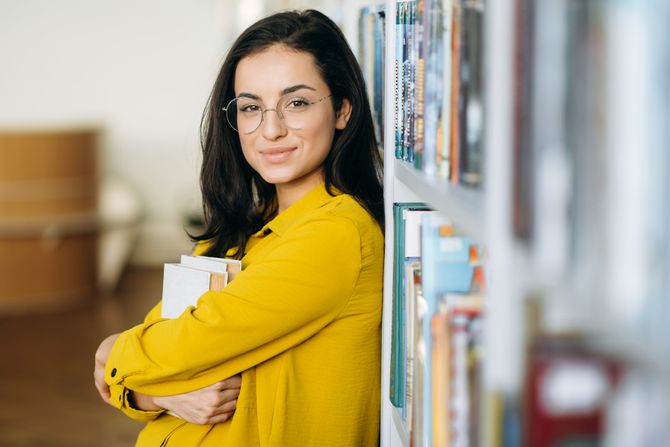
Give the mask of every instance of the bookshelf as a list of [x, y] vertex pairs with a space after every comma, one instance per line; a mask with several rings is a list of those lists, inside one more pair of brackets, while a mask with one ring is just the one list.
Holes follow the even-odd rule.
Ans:
[[451, 217], [457, 225], [459, 234], [465, 234], [481, 242], [485, 241], [484, 198], [481, 192], [471, 189], [460, 187], [451, 183], [444, 178], [435, 175], [427, 176], [405, 162], [396, 159], [392, 161], [394, 165], [395, 181], [400, 182], [407, 188], [412, 191], [425, 202], [429, 203], [440, 212]]
[[[392, 278], [393, 249], [393, 202], [424, 202], [453, 221], [456, 231], [486, 245], [488, 253], [487, 262], [487, 288], [496, 291], [488, 296], [485, 339], [487, 362], [496, 363], [498, 368], [485, 368], [483, 379], [486, 389], [495, 389], [506, 394], [519, 393], [521, 372], [521, 334], [518, 330], [521, 312], [520, 303], [514, 304], [512, 267], [506, 254], [513, 250], [509, 211], [511, 150], [511, 124], [508, 111], [510, 107], [512, 86], [510, 65], [512, 50], [508, 37], [513, 27], [510, 8], [494, 1], [487, 5], [486, 28], [486, 45], [492, 50], [487, 53], [486, 65], [500, 67], [494, 76], [488, 76], [486, 90], [500, 93], [488, 99], [485, 122], [492, 124], [487, 129], [487, 142], [495, 142], [495, 148], [485, 147], [485, 183], [479, 190], [462, 186], [437, 175], [427, 175], [405, 162], [395, 158], [395, 130], [392, 120], [385, 118], [385, 194], [387, 223], [384, 292], [381, 446], [408, 447], [410, 443], [408, 429], [399, 409], [392, 405], [388, 397], [391, 350]], [[493, 427], [493, 404], [482, 409], [482, 445], [498, 445], [496, 430], [487, 430], [483, 427]], [[393, 98], [395, 78], [394, 66], [386, 63], [385, 98]], [[386, 23], [395, 23], [395, 1], [386, 1]], [[386, 42], [396, 42], [396, 27], [386, 26]], [[385, 107], [385, 117], [395, 117], [394, 101], [387, 100]], [[392, 61], [396, 57], [394, 45], [386, 45], [386, 61]]]
[[[475, 189], [422, 171], [395, 156], [395, 69], [397, 26], [386, 26], [384, 132], [386, 231], [383, 316], [381, 446], [388, 447], [428, 446], [413, 442], [402, 411], [389, 398], [393, 320], [394, 202], [423, 202], [451, 220], [458, 235], [470, 237], [486, 247], [486, 289], [483, 343], [485, 350], [481, 380], [478, 445], [545, 445], [532, 440], [532, 404], [525, 400], [534, 376], [532, 343], [545, 337], [573, 337], [579, 345], [579, 353], [565, 356], [582, 373], [595, 365], [616, 364], [616, 385], [608, 383], [606, 393], [586, 423], [599, 427], [584, 435], [610, 446], [637, 445], [664, 445], [670, 442], [670, 360], [670, 209], [670, 182], [664, 177], [670, 164], [667, 148], [670, 144], [670, 48], [661, 30], [670, 18], [670, 5], [660, 0], [605, 2], [542, 1], [520, 0], [513, 2], [486, 2], [484, 25], [485, 123], [483, 184]], [[529, 200], [532, 205], [525, 216], [533, 230], [523, 235], [517, 220], [518, 200]], [[385, 23], [396, 24], [396, 0], [385, 1]], [[626, 417], [637, 408], [644, 412], [646, 400], [650, 402], [648, 420]], [[520, 175], [531, 195], [519, 198], [515, 185]], [[519, 157], [530, 156], [525, 168], [519, 166]], [[550, 359], [555, 353], [549, 349], [540, 353]]]

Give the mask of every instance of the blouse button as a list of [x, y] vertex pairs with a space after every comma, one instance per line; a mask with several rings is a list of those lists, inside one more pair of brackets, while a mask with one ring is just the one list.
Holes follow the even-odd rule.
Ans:
[[112, 369], [110, 374], [112, 378], [116, 376], [117, 370], [118, 369], [114, 368]]

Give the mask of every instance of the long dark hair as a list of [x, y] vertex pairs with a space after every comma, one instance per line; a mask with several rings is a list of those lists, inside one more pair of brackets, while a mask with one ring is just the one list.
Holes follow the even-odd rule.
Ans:
[[231, 248], [238, 248], [234, 257], [243, 257], [248, 238], [260, 229], [277, 210], [275, 186], [263, 180], [246, 161], [243, 155], [238, 134], [226, 123], [223, 108], [234, 96], [234, 77], [238, 63], [244, 58], [278, 44], [297, 51], [311, 53], [323, 79], [331, 90], [334, 110], [338, 112], [345, 97], [352, 105], [351, 117], [343, 130], [336, 130], [332, 147], [324, 163], [325, 183], [328, 192], [334, 195], [332, 187], [352, 196], [362, 205], [383, 229], [384, 223], [382, 176], [382, 161], [374, 138], [372, 118], [362, 72], [342, 32], [327, 16], [314, 10], [280, 12], [260, 20], [245, 30], [232, 45], [223, 64], [203, 115], [201, 126], [201, 141], [203, 157], [200, 179], [205, 217], [205, 230], [201, 235], [191, 235], [192, 241], [209, 241], [207, 255], [222, 256]]

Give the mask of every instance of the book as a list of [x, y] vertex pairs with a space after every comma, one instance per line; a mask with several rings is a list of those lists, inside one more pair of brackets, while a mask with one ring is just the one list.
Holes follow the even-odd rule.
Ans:
[[452, 114], [451, 104], [452, 62], [451, 50], [452, 44], [452, 28], [453, 0], [443, 2], [438, 2], [441, 8], [437, 16], [441, 13], [441, 17], [437, 19], [441, 21], [442, 32], [437, 32], [441, 42], [437, 44], [440, 54], [442, 75], [441, 90], [442, 94], [441, 103], [439, 107], [440, 112], [436, 140], [437, 147], [436, 160], [439, 175], [445, 179], [449, 179], [450, 167], [451, 118]]
[[386, 12], [385, 5], [372, 5], [363, 7], [359, 10], [358, 21], [358, 58], [367, 88], [368, 98], [373, 119], [375, 137], [378, 147], [383, 151], [384, 133], [384, 84], [386, 39], [385, 34], [386, 25], [385, 20]]
[[396, 5], [396, 39], [395, 46], [396, 52], [394, 62], [395, 86], [394, 104], [395, 116], [395, 158], [399, 159], [403, 158], [404, 107], [404, 68], [403, 64], [404, 36], [404, 3], [398, 2]]
[[374, 92], [372, 105], [378, 134], [378, 141], [379, 147], [383, 149], [384, 145], [384, 114], [385, 100], [384, 96], [385, 88], [386, 56], [386, 5], [378, 5], [375, 17], [374, 48], [374, 85], [373, 90]]
[[402, 25], [403, 43], [402, 61], [401, 66], [403, 71], [402, 76], [402, 99], [403, 103], [402, 112], [402, 152], [403, 160], [413, 164], [414, 156], [414, 149], [415, 125], [414, 114], [416, 106], [415, 72], [416, 68], [416, 63], [414, 51], [415, 13], [416, 1], [403, 1]]
[[528, 355], [527, 376], [525, 382], [526, 414], [524, 440], [524, 445], [533, 446], [575, 445], [592, 446], [601, 445], [608, 399], [615, 387], [621, 372], [621, 366], [617, 360], [589, 349], [586, 340], [573, 335], [539, 335], [531, 344]]
[[447, 312], [438, 308], [438, 312], [432, 316], [430, 324], [433, 350], [431, 354], [432, 368], [432, 384], [431, 382], [433, 396], [432, 403], [432, 427], [433, 444], [439, 446], [449, 446], [450, 419], [449, 386], [451, 382], [450, 376], [449, 347], [449, 334], [448, 330], [449, 324]]
[[433, 420], [430, 416], [433, 412], [433, 398], [438, 399], [432, 393], [433, 353], [433, 338], [431, 334], [431, 319], [439, 310], [440, 297], [446, 294], [470, 294], [473, 284], [478, 284], [474, 274], [475, 268], [481, 264], [480, 247], [470, 238], [455, 235], [453, 225], [449, 219], [436, 213], [422, 215], [421, 232], [422, 291], [427, 308], [427, 314], [422, 323], [423, 342], [426, 355], [423, 364], [423, 391], [414, 390], [416, 396], [422, 395], [422, 411], [424, 415], [422, 429], [423, 445], [433, 445]]
[[477, 445], [478, 417], [480, 393], [479, 378], [481, 358], [481, 318], [483, 303], [481, 295], [477, 293], [463, 294], [446, 293], [438, 299], [437, 311], [432, 317], [430, 322], [432, 343], [432, 369], [431, 373], [432, 405], [432, 428], [433, 444], [442, 446]]
[[225, 271], [228, 273], [228, 282], [232, 281], [242, 269], [242, 264], [240, 260], [238, 260], [227, 258], [212, 257], [206, 256], [197, 256], [181, 255], [181, 264], [197, 268], [200, 264], [205, 270], [209, 270], [208, 266], [214, 266], [213, 262], [226, 265], [227, 266]]
[[395, 406], [404, 409], [406, 376], [405, 363], [405, 319], [404, 310], [406, 301], [404, 285], [406, 280], [404, 273], [404, 264], [409, 261], [419, 259], [421, 250], [420, 235], [420, 215], [430, 210], [424, 203], [395, 203], [394, 208], [394, 240], [393, 293], [391, 365], [390, 395], [391, 401]]
[[437, 0], [426, 0], [424, 7], [423, 24], [423, 38], [424, 42], [421, 49], [424, 62], [423, 81], [423, 128], [421, 134], [423, 138], [423, 153], [421, 164], [417, 166], [430, 176], [438, 173], [438, 154], [441, 154], [441, 149], [438, 150], [440, 129], [442, 125], [443, 105], [443, 69], [445, 60], [442, 36], [444, 32], [442, 19], [442, 2]]
[[405, 363], [404, 367], [405, 375], [405, 400], [403, 408], [403, 417], [411, 433], [414, 422], [415, 403], [414, 388], [414, 381], [417, 376], [415, 370], [421, 370], [423, 359], [419, 358], [415, 367], [415, 353], [416, 347], [420, 342], [417, 332], [417, 328], [421, 328], [421, 318], [417, 316], [421, 309], [425, 307], [421, 289], [421, 264], [419, 260], [412, 260], [405, 263], [405, 292], [404, 303], [405, 307], [404, 312], [404, 341]]
[[197, 306], [198, 299], [209, 290], [220, 291], [241, 271], [241, 261], [222, 258], [183, 255], [178, 263], [165, 263], [164, 268], [161, 317], [166, 318], [178, 318], [187, 308]]
[[459, 134], [458, 147], [460, 167], [459, 172], [459, 178], [461, 183], [471, 186], [478, 186], [481, 181], [483, 158], [484, 107], [483, 100], [483, 52], [484, 2], [480, 0], [464, 0], [460, 11], [462, 23], [459, 48], [460, 52], [459, 73]]
[[450, 98], [451, 102], [450, 107], [449, 148], [449, 178], [452, 183], [459, 183], [459, 178], [460, 160], [459, 155], [460, 139], [463, 137], [460, 135], [459, 118], [462, 114], [462, 109], [460, 99], [460, 63], [461, 47], [462, 19], [462, 0], [453, 0], [451, 14], [451, 46], [450, 61], [451, 75]]
[[[533, 142], [534, 133], [533, 126], [533, 109], [535, 99], [533, 89], [535, 73], [534, 61], [535, 41], [535, 23], [534, 19], [535, 9], [534, 3], [527, 0], [515, 0], [515, 27], [518, 31], [514, 43], [515, 52], [514, 63], [514, 102], [513, 106], [514, 132], [512, 179], [513, 183], [512, 202], [513, 230], [516, 236], [524, 241], [533, 241], [533, 222], [535, 185], [534, 158], [535, 160], [534, 148], [537, 143]], [[555, 54], [543, 55], [548, 60], [555, 60]]]
[[424, 142], [425, 75], [425, 56], [424, 52], [425, 42], [424, 36], [425, 16], [425, 0], [416, 0], [414, 10], [414, 23], [413, 27], [412, 52], [414, 60], [413, 72], [414, 86], [414, 108], [412, 116], [414, 129], [411, 144], [413, 156], [411, 160], [415, 168], [421, 169], [423, 164]]
[[416, 271], [413, 280], [415, 287], [412, 299], [413, 305], [412, 319], [409, 323], [411, 327], [413, 351], [411, 378], [411, 391], [408, 422], [410, 445], [417, 446], [425, 446], [425, 420], [431, 416], [424, 406], [424, 402], [427, 397], [424, 381], [427, 357], [426, 340], [423, 329], [424, 322], [427, 318], [428, 307], [423, 294], [421, 271]]

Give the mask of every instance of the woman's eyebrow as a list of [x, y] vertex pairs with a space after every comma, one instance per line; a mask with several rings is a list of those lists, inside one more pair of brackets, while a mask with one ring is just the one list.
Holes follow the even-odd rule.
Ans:
[[260, 100], [260, 97], [256, 95], [251, 93], [242, 92], [238, 94], [237, 97], [243, 97], [252, 99], [256, 100]]
[[[295, 92], [302, 89], [307, 89], [312, 91], [316, 91], [316, 89], [308, 85], [304, 84], [296, 84], [298, 85], [291, 86], [284, 89], [280, 91], [280, 96], [283, 96], [287, 94]], [[261, 98], [259, 96], [252, 93], [242, 92], [237, 95], [237, 97], [243, 97], [255, 100], [260, 100]]]
[[305, 84], [298, 84], [293, 86], [289, 87], [286, 88], [281, 91], [282, 96], [296, 91], [302, 89], [308, 89], [314, 91], [316, 91], [316, 89], [312, 87]]

